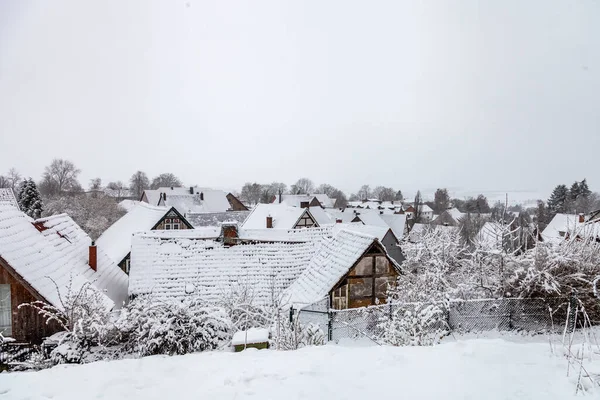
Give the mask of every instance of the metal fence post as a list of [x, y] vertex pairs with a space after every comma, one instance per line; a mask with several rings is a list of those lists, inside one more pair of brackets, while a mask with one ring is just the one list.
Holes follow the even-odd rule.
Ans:
[[328, 341], [332, 341], [332, 333], [333, 329], [332, 324], [333, 314], [329, 309], [328, 311]]
[[568, 331], [572, 333], [575, 329], [576, 318], [577, 306], [577, 296], [576, 291], [572, 291], [569, 298], [569, 314], [568, 321], [569, 319], [568, 327]]

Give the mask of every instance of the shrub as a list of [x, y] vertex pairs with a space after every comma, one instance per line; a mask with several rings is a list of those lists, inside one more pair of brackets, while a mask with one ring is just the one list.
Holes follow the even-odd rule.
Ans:
[[445, 313], [443, 307], [435, 304], [410, 304], [411, 309], [401, 308], [394, 311], [390, 320], [387, 315], [380, 325], [383, 330], [382, 338], [385, 343], [396, 346], [430, 346], [438, 343], [447, 332], [447, 325], [445, 321]]
[[191, 299], [180, 302], [161, 302], [155, 301], [148, 297], [141, 297], [132, 302], [124, 311], [118, 324], [126, 341], [126, 349], [133, 351], [143, 356], [148, 355], [165, 354], [174, 355], [215, 349], [223, 345], [231, 338], [231, 322], [225, 311], [221, 308], [207, 306], [197, 299]]

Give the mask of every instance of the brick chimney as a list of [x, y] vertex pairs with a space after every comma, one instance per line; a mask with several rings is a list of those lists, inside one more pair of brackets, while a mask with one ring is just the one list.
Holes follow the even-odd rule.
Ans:
[[273, 228], [273, 218], [271, 216], [267, 216], [266, 219], [266, 228]]
[[221, 235], [223, 239], [223, 243], [227, 246], [232, 246], [236, 244], [239, 237], [238, 232], [238, 224], [235, 222], [225, 222], [222, 224]]
[[282, 203], [282, 191], [280, 188], [278, 193], [279, 197], [279, 203]]
[[91, 244], [89, 247], [89, 260], [88, 264], [92, 270], [97, 271], [97, 248], [94, 241], [93, 240]]
[[342, 219], [337, 218], [335, 222], [338, 223], [342, 223]]
[[579, 216], [579, 223], [584, 223], [585, 221], [585, 215], [582, 213], [580, 213]]

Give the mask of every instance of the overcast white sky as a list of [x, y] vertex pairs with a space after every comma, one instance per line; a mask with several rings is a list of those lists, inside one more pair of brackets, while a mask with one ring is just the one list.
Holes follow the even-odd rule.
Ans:
[[586, 177], [593, 189], [600, 189], [600, 0], [430, 1], [360, 1], [338, 0], [300, 1], [44, 1], [0, 0], [0, 174], [13, 167], [38, 179], [45, 165], [55, 157], [71, 159], [82, 169], [82, 185], [95, 175], [107, 180], [126, 180], [139, 168], [151, 175], [172, 171], [187, 183], [238, 189], [245, 181], [293, 183], [299, 177], [308, 176], [318, 183], [328, 182], [349, 192], [366, 183], [404, 189], [446, 187], [505, 190], [524, 189], [546, 193], [556, 184]]

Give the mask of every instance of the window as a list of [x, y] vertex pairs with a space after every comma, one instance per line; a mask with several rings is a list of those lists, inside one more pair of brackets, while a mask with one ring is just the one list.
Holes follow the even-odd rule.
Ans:
[[180, 229], [180, 224], [178, 223], [174, 223], [173, 225], [173, 229], [177, 229], [176, 230]]
[[164, 229], [166, 230], [170, 230], [172, 229], [172, 225], [169, 223], [167, 224], [166, 222], [165, 225]]
[[0, 284], [0, 333], [5, 336], [12, 336], [12, 321], [11, 298], [11, 288], [10, 284]]

